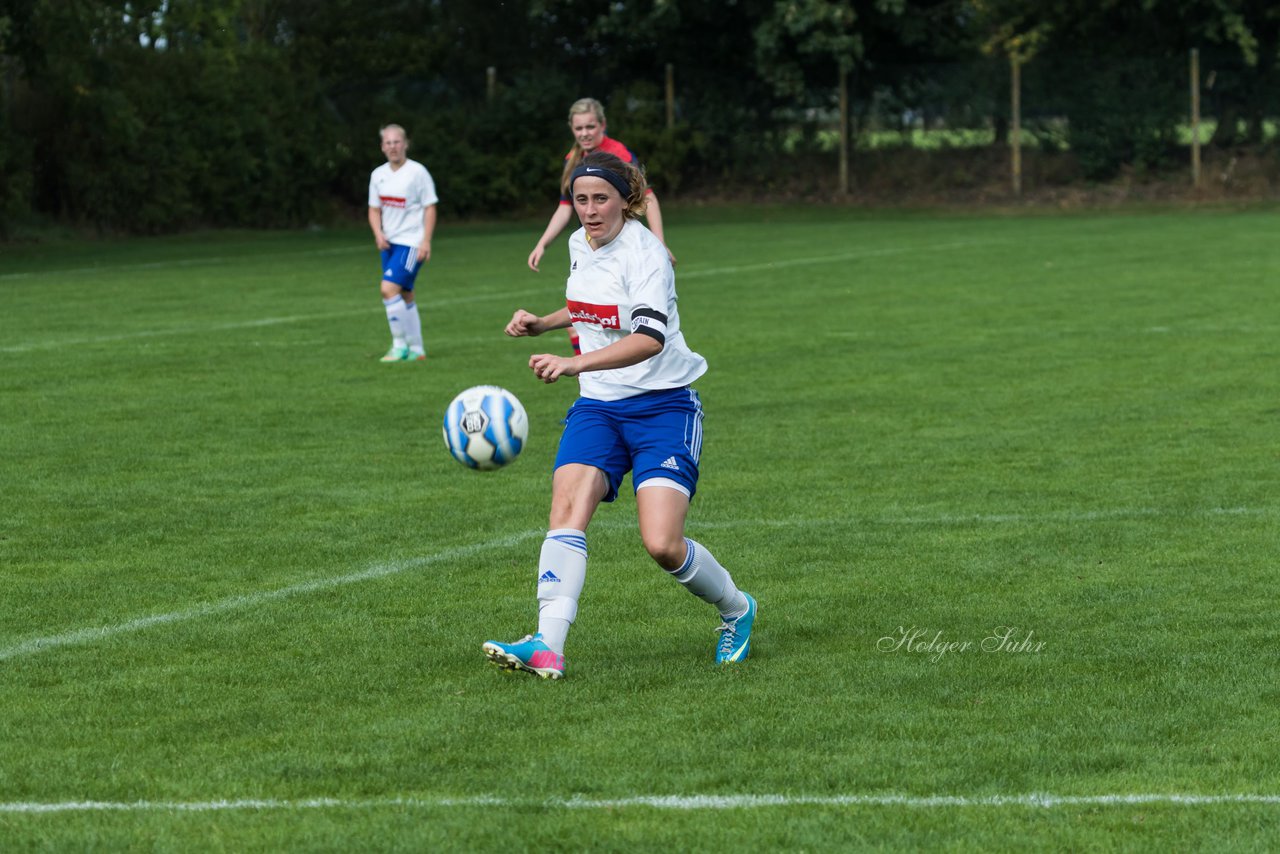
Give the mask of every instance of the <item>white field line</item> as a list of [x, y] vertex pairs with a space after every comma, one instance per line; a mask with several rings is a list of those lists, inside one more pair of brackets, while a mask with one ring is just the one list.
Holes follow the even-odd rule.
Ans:
[[1005, 244], [1010, 241], [963, 241], [935, 244], [923, 247], [893, 247], [860, 250], [830, 255], [785, 259], [734, 266], [682, 271], [678, 269], [676, 274], [677, 282], [684, 279], [748, 272], [766, 271], [801, 266], [841, 262], [868, 258], [937, 251], [946, 251]]
[[[0, 274], [0, 281], [51, 276], [72, 276], [110, 271], [129, 271], [210, 266], [244, 260], [239, 256], [209, 256], [197, 258], [178, 258], [160, 262], [135, 263], [118, 265], [114, 264], [85, 267]], [[328, 249], [312, 250], [301, 249], [293, 252], [275, 253], [256, 257], [261, 260], [276, 260], [295, 257], [299, 255], [318, 256], [346, 254], [358, 251], [366, 251], [364, 244], [357, 246], [332, 247]]]
[[19, 353], [50, 349], [168, 336], [188, 336], [228, 330], [270, 326], [355, 315], [365, 313], [368, 309], [352, 309], [343, 311], [267, 318], [218, 324], [190, 325], [138, 331], [113, 335], [96, 336], [74, 339], [59, 338], [0, 348], [0, 352]]
[[[267, 318], [210, 325], [192, 325], [78, 339], [60, 339], [0, 347], [0, 353], [15, 353], [162, 336], [191, 335], [227, 330], [259, 327], [362, 314], [369, 310], [362, 308], [336, 312]], [[854, 260], [863, 258], [903, 254], [920, 251], [943, 251], [989, 245], [1006, 241], [941, 243], [926, 247], [905, 247], [873, 249], [823, 256], [783, 259], [755, 264], [694, 270], [678, 273], [678, 279], [714, 276]], [[529, 295], [529, 288], [518, 291], [492, 294], [449, 300], [423, 301], [427, 309], [495, 299], [516, 298]], [[140, 269], [180, 265], [166, 262], [115, 267], [110, 269]], [[189, 260], [188, 265], [220, 263], [230, 258], [214, 258]], [[78, 270], [58, 271], [75, 274], [97, 271], [104, 268], [82, 268]], [[0, 274], [0, 280], [24, 277], [37, 274]], [[329, 253], [351, 251], [344, 249], [327, 250]]]
[[[1055, 329], [1045, 325], [999, 328], [999, 336], [1003, 338], [1018, 335], [1039, 339], [1058, 338], [1104, 338], [1113, 339], [1119, 336], [1192, 336], [1273, 334], [1276, 327], [1251, 324], [1227, 325], [1189, 325], [1174, 327], [1151, 327], [1135, 329], [1127, 326], [1118, 330], [1102, 326], [1090, 327], [1067, 327]], [[833, 329], [822, 332], [825, 336], [833, 338], [874, 339], [886, 333], [880, 329], [863, 329], [859, 330]]]
[[[73, 339], [60, 338], [5, 347], [0, 347], [0, 353], [20, 353], [38, 350], [158, 337], [175, 336], [188, 336], [229, 330], [254, 328], [376, 313], [378, 308], [361, 308], [330, 312], [263, 318], [217, 324], [192, 325], [137, 331], [128, 333]], [[481, 302], [494, 299], [513, 299], [528, 296], [530, 292], [526, 290], [494, 293], [441, 300], [424, 301], [424, 306], [432, 310], [439, 308]]]
[[[920, 251], [933, 251], [1008, 243], [1007, 239], [999, 241], [969, 241], [937, 244], [924, 247], [909, 247], [863, 250], [845, 254], [769, 262], [754, 265], [687, 271], [678, 277], [713, 275], [816, 263], [822, 263]], [[16, 273], [0, 273], [0, 281], [51, 276], [72, 276], [111, 271], [124, 271], [211, 266], [242, 260], [239, 256], [210, 256], [199, 258], [174, 259], [158, 262], [149, 262], [118, 265], [105, 265], [49, 270], [39, 270]], [[278, 253], [256, 257], [264, 260], [275, 260], [303, 255], [311, 257], [369, 251], [365, 244], [317, 250], [300, 249], [294, 252]]]
[[[1175, 510], [1148, 508], [1127, 508], [1091, 511], [1065, 511], [1034, 514], [946, 514], [930, 516], [860, 516], [852, 515], [841, 518], [791, 518], [713, 521], [690, 520], [687, 525], [690, 530], [733, 528], [748, 526], [763, 528], [790, 528], [823, 527], [963, 525], [986, 524], [994, 525], [1037, 522], [1049, 522], [1084, 523], [1149, 518], [1196, 518], [1226, 516], [1249, 517], [1263, 517], [1275, 515], [1277, 511], [1271, 508], [1234, 507], [1230, 508], [1215, 507], [1201, 509]], [[611, 527], [614, 523], [605, 522], [596, 527]]]
[[[254, 607], [271, 602], [380, 578], [497, 548], [512, 547], [544, 534], [544, 530], [538, 529], [480, 543], [459, 547], [397, 563], [385, 564], [340, 576], [317, 579], [278, 589], [245, 594], [181, 610], [143, 617], [124, 622], [29, 639], [0, 649], [0, 662], [34, 655], [64, 647], [82, 645], [160, 625], [183, 622]], [[1042, 520], [1087, 522], [1157, 517], [1179, 518], [1205, 516], [1269, 516], [1275, 513], [1273, 509], [1236, 507], [1188, 511], [1164, 511], [1148, 508], [1027, 515], [1020, 514], [948, 515], [929, 517], [850, 517], [843, 519], [796, 518], [764, 520], [756, 519], [692, 522], [688, 525], [691, 531], [747, 527], [766, 528], [793, 528], [845, 526], [1006, 524]], [[593, 530], [629, 529], [635, 525], [631, 518], [597, 522]]]
[[1268, 516], [1274, 513], [1273, 509], [1238, 507], [1231, 508], [1215, 507], [1182, 511], [1151, 508], [1135, 508], [1089, 511], [1066, 511], [1035, 514], [985, 514], [890, 518], [866, 521], [889, 525], [937, 525], [998, 524], [1049, 521], [1074, 522], [1087, 522], [1150, 518], [1191, 518], [1221, 516]]
[[267, 603], [394, 575], [451, 560], [467, 557], [487, 550], [514, 546], [545, 533], [541, 528], [485, 542], [443, 550], [434, 554], [399, 562], [377, 565], [345, 575], [317, 579], [278, 589], [245, 594], [180, 610], [143, 617], [121, 623], [71, 631], [59, 634], [33, 638], [0, 649], [0, 661], [30, 656], [62, 647], [86, 644], [160, 625], [178, 623], [254, 607]]
[[289, 799], [240, 799], [197, 801], [114, 801], [0, 802], [0, 813], [33, 814], [109, 812], [203, 812], [407, 809], [492, 808], [564, 810], [612, 810], [623, 808], [718, 811], [786, 807], [901, 807], [919, 809], [956, 808], [1016, 808], [1049, 809], [1066, 807], [1159, 806], [1194, 807], [1233, 805], [1280, 806], [1280, 794], [1250, 794], [1135, 793], [1129, 794], [1063, 795], [1035, 793], [1018, 795], [971, 796], [847, 795], [816, 796], [771, 794], [743, 795], [637, 796], [612, 799], [594, 799], [578, 797], [535, 800], [489, 796], [454, 798], [411, 797], [359, 799], [331, 798]]

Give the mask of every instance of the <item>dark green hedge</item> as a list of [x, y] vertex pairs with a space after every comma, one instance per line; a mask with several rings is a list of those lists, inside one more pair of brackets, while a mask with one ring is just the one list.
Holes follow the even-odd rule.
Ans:
[[[584, 93], [606, 101], [611, 131], [639, 153], [663, 197], [689, 193], [747, 195], [823, 193], [834, 181], [834, 152], [814, 130], [832, 128], [832, 109], [786, 108], [741, 85], [733, 69], [704, 73], [679, 92], [677, 125], [668, 130], [658, 75], [646, 72], [596, 91], [565, 72], [504, 76], [488, 98], [479, 80], [469, 92], [440, 78], [422, 75], [377, 79], [320, 72], [290, 55], [258, 44], [219, 49], [152, 50], [134, 47], [98, 51], [80, 66], [44, 68], [20, 77], [10, 64], [0, 127], [0, 239], [18, 222], [36, 220], [114, 233], [163, 233], [198, 227], [291, 227], [362, 215], [369, 171], [381, 162], [377, 128], [393, 120], [407, 127], [413, 140], [412, 155], [426, 163], [437, 180], [444, 214], [453, 217], [514, 215], [547, 210], [555, 203], [561, 159], [572, 142], [566, 127], [567, 106]], [[1044, 55], [1024, 70], [1024, 128], [1069, 148], [1078, 179], [1106, 179], [1126, 167], [1155, 170], [1185, 158], [1175, 134], [1186, 113], [1186, 57], [1174, 54], [1150, 59]], [[988, 60], [968, 63], [888, 66], [853, 80], [854, 111], [857, 128], [894, 127], [910, 116], [962, 126], [1007, 122], [1008, 66]]]

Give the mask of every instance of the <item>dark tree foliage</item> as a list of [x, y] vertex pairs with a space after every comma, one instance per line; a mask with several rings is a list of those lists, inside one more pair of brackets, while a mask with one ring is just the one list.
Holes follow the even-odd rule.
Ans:
[[[376, 133], [388, 121], [408, 127], [414, 151], [435, 173], [445, 212], [457, 216], [543, 209], [555, 198], [560, 159], [569, 146], [567, 105], [582, 96], [605, 102], [611, 132], [642, 154], [652, 182], [666, 194], [731, 187], [770, 191], [831, 160], [829, 138], [841, 76], [848, 82], [855, 133], [915, 124], [994, 128], [998, 145], [1007, 141], [1010, 55], [1022, 57], [1024, 125], [1069, 147], [1085, 177], [1105, 178], [1123, 168], [1155, 169], [1176, 155], [1177, 132], [1187, 113], [1187, 51], [1197, 47], [1203, 56], [1206, 112], [1219, 119], [1213, 144], [1262, 146], [1280, 105], [1280, 6], [1263, 0], [623, 0], [359, 0], [4, 0], [0, 8], [0, 238], [15, 222], [37, 220], [117, 232], [156, 233], [201, 226], [288, 227], [361, 212], [369, 170], [381, 161]], [[676, 99], [670, 124], [664, 90], [669, 67], [674, 75]]]

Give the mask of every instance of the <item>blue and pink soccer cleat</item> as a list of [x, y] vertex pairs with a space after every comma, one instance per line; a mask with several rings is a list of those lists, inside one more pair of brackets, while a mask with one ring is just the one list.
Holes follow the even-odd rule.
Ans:
[[535, 634], [513, 643], [502, 643], [494, 641], [487, 641], [481, 646], [489, 660], [505, 670], [530, 672], [546, 679], [559, 679], [564, 676], [565, 666], [564, 656], [556, 653], [544, 643], [540, 634]]

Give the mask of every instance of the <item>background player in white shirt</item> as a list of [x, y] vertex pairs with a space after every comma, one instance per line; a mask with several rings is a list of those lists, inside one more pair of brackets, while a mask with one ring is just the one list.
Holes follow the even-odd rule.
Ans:
[[546, 353], [530, 356], [530, 369], [546, 383], [577, 375], [581, 394], [569, 412], [555, 463], [549, 531], [542, 546], [538, 568], [539, 632], [514, 643], [485, 642], [482, 650], [498, 665], [556, 679], [564, 675], [564, 643], [576, 613], [587, 566], [586, 528], [600, 503], [613, 501], [625, 473], [632, 472], [641, 539], [650, 556], [692, 593], [717, 608], [723, 620], [715, 657], [720, 664], [746, 659], [757, 606], [751, 595], [739, 590], [728, 572], [702, 545], [684, 536], [685, 519], [697, 484], [702, 437], [702, 409], [697, 393], [688, 385], [706, 372], [706, 361], [687, 346], [680, 328], [672, 265], [662, 242], [635, 220], [644, 211], [644, 179], [638, 170], [609, 153], [592, 153], [571, 175], [570, 194], [582, 226], [570, 239], [571, 270], [566, 287], [566, 306], [544, 317], [518, 309], [504, 331], [518, 338], [574, 325], [580, 337], [583, 352], [570, 358]]
[[438, 200], [432, 176], [421, 163], [407, 158], [409, 141], [403, 127], [390, 123], [381, 129], [381, 148], [388, 161], [371, 172], [368, 199], [368, 220], [381, 256], [382, 271], [381, 292], [392, 337], [391, 347], [381, 362], [425, 361], [420, 319], [414, 296], [415, 281], [420, 266], [430, 259], [432, 237], [436, 225]]

